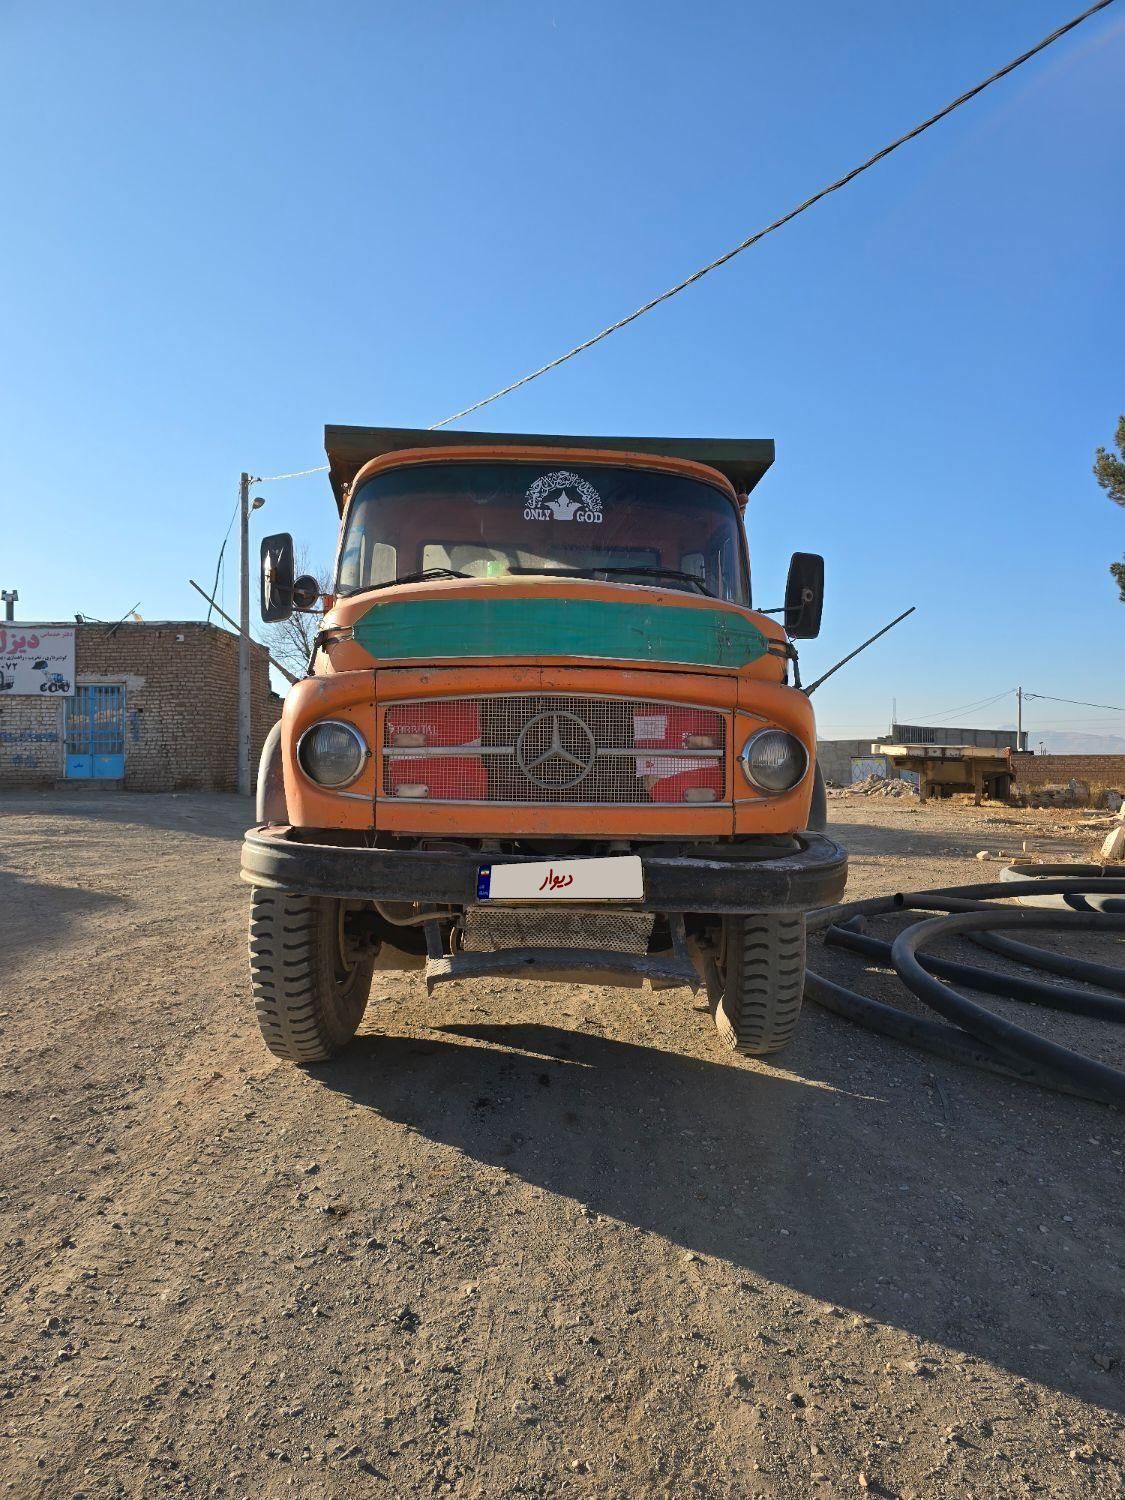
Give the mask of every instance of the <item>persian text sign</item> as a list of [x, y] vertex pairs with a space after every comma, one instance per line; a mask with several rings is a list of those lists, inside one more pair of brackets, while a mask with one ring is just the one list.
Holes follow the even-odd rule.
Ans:
[[75, 632], [73, 628], [38, 627], [8, 622], [0, 625], [0, 702], [4, 695], [48, 696], [74, 694]]

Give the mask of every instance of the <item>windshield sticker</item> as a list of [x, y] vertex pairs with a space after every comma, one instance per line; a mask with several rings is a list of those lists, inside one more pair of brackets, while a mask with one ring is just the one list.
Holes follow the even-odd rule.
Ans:
[[573, 472], [560, 470], [542, 476], [529, 487], [525, 497], [524, 520], [544, 520], [575, 521], [581, 523], [600, 524], [603, 518], [601, 497], [589, 482]]

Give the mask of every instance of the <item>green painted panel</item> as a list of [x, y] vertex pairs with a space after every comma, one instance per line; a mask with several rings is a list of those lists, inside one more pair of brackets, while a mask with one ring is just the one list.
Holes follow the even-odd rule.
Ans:
[[733, 611], [601, 600], [559, 599], [390, 599], [376, 603], [354, 626], [354, 639], [375, 659], [427, 660], [523, 656], [575, 656], [661, 663], [738, 667], [763, 655], [767, 649], [766, 639], [753, 623]]

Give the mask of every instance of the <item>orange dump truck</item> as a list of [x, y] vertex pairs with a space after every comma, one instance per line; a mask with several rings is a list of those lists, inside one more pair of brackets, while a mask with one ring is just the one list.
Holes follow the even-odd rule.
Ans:
[[259, 767], [257, 825], [245, 835], [241, 873], [252, 886], [250, 966], [258, 1019], [269, 1050], [298, 1063], [326, 1060], [349, 1042], [361, 1021], [375, 968], [424, 968], [427, 987], [487, 975], [707, 987], [721, 1037], [738, 1051], [765, 1055], [786, 1045], [798, 1021], [804, 982], [806, 909], [838, 900], [846, 882], [846, 853], [824, 834], [826, 806], [811, 705], [799, 685], [794, 639], [818, 634], [823, 590], [822, 559], [795, 554], [779, 621], [753, 609], [743, 513], [748, 494], [773, 462], [772, 441], [536, 436], [329, 426], [325, 440], [341, 521], [332, 594], [294, 573], [292, 538], [278, 534], [262, 543], [262, 611], [267, 622], [324, 607], [307, 676], [290, 690]]

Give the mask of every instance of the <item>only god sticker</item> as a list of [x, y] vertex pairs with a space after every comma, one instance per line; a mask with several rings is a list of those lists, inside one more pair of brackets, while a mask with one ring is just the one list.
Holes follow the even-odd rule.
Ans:
[[601, 497], [589, 482], [573, 472], [560, 470], [542, 476], [529, 487], [525, 497], [524, 520], [554, 520], [593, 524], [599, 524], [603, 521]]

